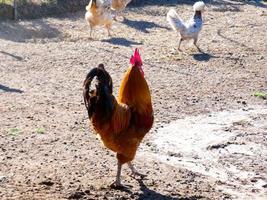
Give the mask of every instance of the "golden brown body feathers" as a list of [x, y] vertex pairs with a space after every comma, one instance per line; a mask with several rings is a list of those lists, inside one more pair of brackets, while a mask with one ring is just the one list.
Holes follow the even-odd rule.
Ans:
[[[100, 135], [101, 139], [106, 147], [117, 153], [117, 157], [120, 163], [122, 164], [133, 160], [137, 149], [144, 136], [151, 129], [153, 122], [153, 113], [150, 92], [147, 83], [143, 76], [136, 67], [130, 67], [126, 73], [123, 79], [120, 87], [118, 101], [115, 98], [112, 94], [108, 92], [106, 84], [110, 82], [106, 80], [105, 83], [98, 77], [98, 91], [92, 96], [85, 97], [85, 101], [90, 103], [95, 97], [99, 101], [88, 106], [95, 107], [93, 113], [89, 116], [95, 131]], [[108, 112], [112, 113], [109, 118], [103, 121], [103, 117]], [[107, 103], [109, 111], [101, 111], [105, 109], [105, 104], [101, 104], [106, 101], [110, 101]], [[85, 84], [85, 88], [89, 88], [91, 86], [86, 84], [86, 82], [91, 79], [86, 78]], [[104, 73], [104, 69], [99, 69], [100, 73]], [[85, 93], [88, 93], [89, 89], [85, 89]], [[107, 91], [101, 95], [102, 91]]]
[[[131, 162], [134, 158], [139, 145], [146, 133], [151, 129], [153, 122], [153, 111], [150, 92], [148, 85], [144, 77], [144, 73], [142, 67], [142, 60], [137, 48], [130, 60], [131, 65], [125, 74], [120, 86], [118, 100], [113, 95], [113, 86], [111, 77], [105, 69], [103, 64], [101, 64], [96, 68], [92, 69], [88, 74], [84, 82], [84, 88], [83, 92], [85, 105], [88, 111], [89, 118], [95, 131], [100, 137], [104, 145], [111, 150], [117, 153], [118, 166], [116, 180], [111, 186], [114, 187], [122, 187], [120, 179], [122, 166], [126, 162], [134, 175], [142, 175], [137, 172]], [[96, 89], [90, 90], [92, 80], [96, 77], [97, 79]]]
[[117, 11], [121, 11], [124, 10], [127, 5], [131, 0], [112, 0], [112, 8]]
[[114, 18], [116, 21], [116, 17], [118, 16], [119, 13], [122, 17], [122, 12], [131, 1], [132, 0], [112, 0], [112, 6], [111, 6], [114, 11], [115, 9], [115, 18]]
[[86, 7], [87, 13], [86, 11], [85, 18], [89, 25], [91, 30], [90, 33], [90, 37], [94, 27], [99, 26], [103, 26], [107, 29], [108, 33], [109, 36], [110, 34], [110, 30], [112, 23], [112, 16], [111, 12], [110, 7], [107, 6], [102, 4], [101, 1], [94, 0], [90, 0], [89, 4]]

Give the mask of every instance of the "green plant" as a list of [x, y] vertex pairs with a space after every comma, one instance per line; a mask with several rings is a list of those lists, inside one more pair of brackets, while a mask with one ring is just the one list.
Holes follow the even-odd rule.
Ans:
[[17, 128], [10, 128], [8, 132], [9, 132], [10, 135], [14, 135], [15, 136], [21, 133], [21, 130]]
[[263, 99], [267, 99], [267, 93], [259, 92], [257, 92], [253, 95], [255, 96]]
[[36, 132], [39, 134], [44, 134], [45, 133], [45, 129], [43, 128], [37, 128]]

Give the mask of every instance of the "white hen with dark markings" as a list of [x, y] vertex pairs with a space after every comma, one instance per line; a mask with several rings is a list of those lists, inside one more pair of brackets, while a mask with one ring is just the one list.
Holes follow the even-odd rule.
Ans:
[[204, 10], [205, 6], [204, 2], [201, 1], [197, 2], [193, 5], [194, 12], [194, 14], [192, 17], [189, 21], [185, 22], [182, 20], [174, 9], [171, 9], [167, 14], [167, 20], [171, 26], [173, 30], [179, 32], [181, 37], [179, 43], [178, 49], [180, 50], [180, 46], [182, 41], [185, 40], [193, 39], [194, 41], [194, 45], [200, 50], [198, 46], [196, 44], [198, 40], [198, 36], [202, 28], [203, 24], [202, 14]]

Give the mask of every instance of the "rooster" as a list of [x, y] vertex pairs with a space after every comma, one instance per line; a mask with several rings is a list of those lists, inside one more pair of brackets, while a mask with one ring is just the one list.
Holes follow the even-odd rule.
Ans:
[[180, 33], [180, 39], [178, 47], [178, 50], [181, 51], [180, 46], [182, 42], [182, 41], [192, 39], [194, 40], [194, 44], [197, 48], [200, 52], [201, 51], [199, 47], [197, 46], [198, 36], [202, 28], [203, 24], [202, 14], [204, 10], [205, 6], [204, 2], [200, 1], [196, 2], [193, 6], [194, 14], [192, 18], [187, 22], [184, 22], [178, 15], [174, 9], [171, 9], [167, 14], [167, 20], [171, 26], [173, 30], [174, 30]]
[[115, 10], [115, 15], [114, 19], [116, 20], [116, 18], [119, 12], [122, 16], [122, 12], [131, 1], [132, 0], [112, 0], [112, 9]]
[[110, 30], [112, 23], [112, 19], [111, 4], [110, 2], [106, 2], [102, 0], [90, 0], [89, 4], [86, 6], [86, 10], [85, 19], [88, 23], [90, 27], [90, 36], [91, 38], [93, 28], [96, 26], [105, 26], [108, 32], [108, 36], [110, 36]]
[[[92, 125], [94, 130], [100, 137], [104, 145], [111, 150], [117, 153], [117, 158], [118, 164], [116, 180], [115, 182], [111, 184], [111, 187], [118, 188], [122, 187], [120, 176], [122, 167], [123, 164], [127, 163], [132, 172], [132, 175], [138, 175], [142, 176], [142, 174], [138, 173], [131, 162], [134, 158], [138, 147], [146, 133], [151, 129], [154, 118], [150, 92], [149, 87], [145, 79], [142, 67], [142, 61], [137, 48], [130, 60], [131, 65], [125, 74], [119, 89], [119, 94], [117, 100], [113, 95], [113, 85], [112, 80], [109, 74], [105, 69], [103, 64], [101, 64], [96, 68], [94, 68], [88, 73], [84, 82], [84, 86], [83, 93], [85, 105]], [[96, 87], [91, 90], [91, 82], [96, 76], [97, 82]]]

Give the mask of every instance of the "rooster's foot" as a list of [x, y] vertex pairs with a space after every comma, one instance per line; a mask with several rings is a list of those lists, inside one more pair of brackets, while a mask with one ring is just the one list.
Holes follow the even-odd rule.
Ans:
[[148, 175], [140, 173], [136, 171], [134, 172], [133, 172], [129, 175], [134, 178], [139, 177], [142, 179], [143, 179]]
[[128, 165], [132, 172], [130, 176], [134, 177], [135, 179], [137, 175], [139, 177], [142, 179], [147, 175], [143, 174], [142, 174], [137, 171], [134, 167], [130, 161], [128, 164]]
[[123, 189], [124, 187], [120, 182], [116, 181], [114, 182], [109, 186], [113, 189]]

